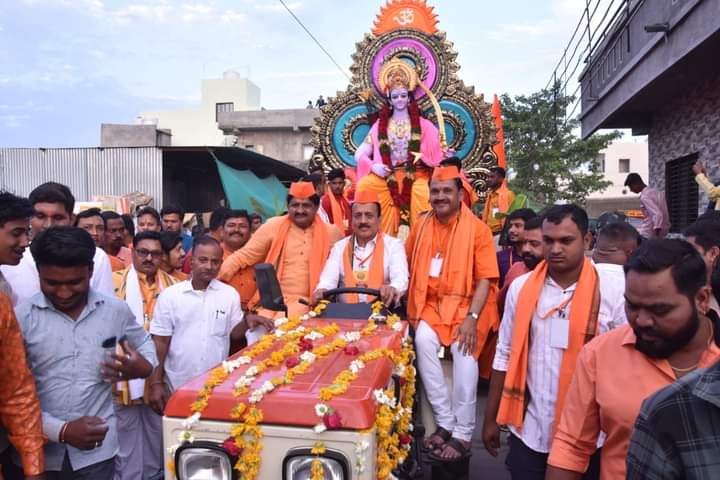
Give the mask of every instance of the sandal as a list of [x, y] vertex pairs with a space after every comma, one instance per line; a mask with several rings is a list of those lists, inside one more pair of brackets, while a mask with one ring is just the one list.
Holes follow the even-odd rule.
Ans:
[[[435, 462], [440, 463], [452, 463], [472, 457], [472, 451], [460, 441], [454, 438], [451, 438], [445, 442], [443, 449], [431, 451], [428, 455], [429, 458]], [[448, 447], [452, 448], [461, 455], [456, 458], [444, 458], [440, 456], [443, 450]]]
[[[422, 447], [422, 451], [426, 452], [430, 452], [436, 449], [441, 446], [452, 437], [452, 433], [442, 427], [438, 426], [433, 434], [432, 434], [424, 440]], [[433, 437], [437, 437], [441, 439], [441, 442], [433, 442], [429, 440]], [[429, 447], [428, 445], [426, 442], [429, 442]]]

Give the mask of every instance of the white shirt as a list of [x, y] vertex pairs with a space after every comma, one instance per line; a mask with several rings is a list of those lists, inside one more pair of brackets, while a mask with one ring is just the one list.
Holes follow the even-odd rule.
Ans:
[[327, 224], [331, 224], [328, 214], [325, 211], [322, 206], [319, 206], [317, 211], [317, 215]]
[[[530, 326], [527, 380], [527, 386], [530, 397], [521, 433], [516, 428], [509, 426], [510, 431], [519, 438], [532, 450], [542, 453], [549, 453], [553, 438], [553, 425], [558, 390], [559, 376], [564, 349], [550, 347], [550, 317], [543, 321], [540, 316], [556, 307], [573, 294], [576, 283], [563, 290], [549, 275], [542, 289]], [[500, 327], [499, 336], [492, 369], [505, 372], [508, 370], [511, 348], [515, 313], [520, 291], [532, 272], [518, 278], [510, 285], [506, 299], [504, 315]], [[615, 308], [624, 305], [624, 288], [620, 291], [613, 284], [616, 280], [601, 269], [598, 273], [600, 283], [599, 287], [601, 298], [598, 317], [599, 333], [604, 333], [627, 322], [623, 308]], [[568, 313], [572, 304], [572, 300], [565, 309]]]
[[[24, 252], [22, 259], [18, 265], [2, 265], [0, 268], [11, 287], [14, 295], [14, 305], [18, 305], [28, 300], [33, 296], [40, 291], [39, 277], [36, 265], [28, 246]], [[95, 254], [93, 259], [94, 265], [93, 273], [90, 282], [90, 286], [100, 293], [111, 297], [115, 296], [112, 280], [112, 269], [106, 253], [101, 249], [96, 247]]]
[[[404, 246], [401, 240], [383, 233], [384, 253], [383, 258], [384, 276], [384, 284], [388, 284], [397, 290], [402, 296], [408, 288], [409, 278], [407, 258]], [[319, 282], [315, 290], [322, 289], [332, 289], [344, 286], [344, 261], [343, 256], [348, 242], [353, 236], [348, 236], [335, 243], [331, 250], [329, 257], [320, 276]], [[376, 244], [377, 236], [361, 247], [356, 244], [354, 248], [355, 261], [353, 266], [356, 271], [368, 271], [373, 258], [371, 258], [361, 266], [357, 258], [364, 259], [374, 251]], [[360, 295], [358, 300], [362, 302], [366, 300], [365, 295]]]
[[229, 353], [231, 331], [243, 318], [239, 295], [235, 289], [215, 279], [213, 279], [205, 291], [194, 290], [189, 280], [183, 281], [167, 288], [160, 293], [154, 311], [153, 320], [150, 325], [150, 333], [154, 335], [172, 337], [164, 364], [165, 372], [173, 391], [179, 388], [190, 380], [225, 360]]

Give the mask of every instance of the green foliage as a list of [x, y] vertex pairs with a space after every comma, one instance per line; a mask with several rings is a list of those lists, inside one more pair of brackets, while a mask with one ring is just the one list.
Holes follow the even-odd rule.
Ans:
[[533, 201], [548, 206], [562, 199], [582, 206], [590, 193], [602, 190], [611, 184], [604, 179], [597, 160], [599, 152], [612, 141], [620, 137], [621, 133], [617, 131], [607, 134], [596, 134], [583, 141], [573, 133], [579, 126], [579, 122], [574, 118], [565, 122], [566, 107], [573, 104], [573, 97], [564, 96], [557, 83], [553, 88], [539, 91], [528, 96], [521, 95], [511, 98], [507, 93], [501, 96], [505, 145], [508, 165], [518, 173], [510, 185], [511, 189], [524, 193]]

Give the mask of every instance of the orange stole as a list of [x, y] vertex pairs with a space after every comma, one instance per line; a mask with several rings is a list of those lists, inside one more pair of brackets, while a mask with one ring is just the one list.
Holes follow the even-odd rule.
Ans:
[[[437, 252], [433, 249], [434, 237], [438, 235], [435, 216], [431, 212], [421, 219], [410, 236], [414, 242], [411, 246], [410, 261], [411, 276], [408, 294], [408, 312], [410, 321], [416, 326], [421, 318], [433, 328], [443, 345], [449, 346], [453, 341], [456, 331], [466, 316], [475, 291], [474, 266], [475, 251], [474, 246], [476, 231], [480, 222], [465, 205], [461, 205], [461, 209], [457, 219], [453, 221], [446, 241], [440, 240], [446, 247], [439, 279], [431, 279], [429, 275], [431, 259]], [[497, 308], [495, 304], [496, 284], [491, 281], [490, 291], [477, 323], [478, 335], [478, 343], [473, 355], [477, 359], [490, 330], [498, 326]], [[437, 295], [429, 299], [430, 281], [437, 282]], [[435, 314], [425, 319], [422, 314], [429, 308], [435, 310]]]
[[[381, 231], [393, 236], [397, 236], [400, 224], [400, 215], [399, 208], [395, 206], [385, 179], [371, 173], [359, 181], [356, 191], [371, 191], [377, 193], [379, 202], [381, 206]], [[410, 226], [414, 225], [421, 213], [425, 212], [430, 210], [429, 195], [429, 184], [431, 169], [419, 168], [414, 175], [415, 179], [412, 186], [410, 208]], [[392, 174], [401, 187], [405, 176], [405, 169], [398, 168]]]
[[[327, 228], [325, 223], [321, 220], [319, 216], [316, 216], [311, 227], [313, 230], [312, 249], [310, 250], [322, 261], [309, 261], [309, 288], [311, 291], [306, 293], [306, 298], [311, 298], [312, 294], [312, 289], [317, 285], [331, 246]], [[284, 247], [288, 237], [291, 224], [291, 220], [285, 215], [282, 223], [279, 228], [266, 257], [265, 262], [273, 264], [275, 268], [278, 279], [282, 278], [284, 266]], [[253, 306], [259, 304], [259, 293], [257, 290], [249, 304]]]
[[[248, 303], [255, 294], [257, 289], [253, 267], [246, 267], [237, 271], [226, 283], [234, 288], [239, 293], [242, 309], [246, 312]], [[223, 261], [233, 253], [226, 250], [223, 246]]]
[[107, 254], [108, 258], [110, 262], [112, 272], [123, 270], [127, 268], [125, 264], [122, 260], [115, 256]]
[[[384, 283], [384, 244], [383, 235], [380, 231], [378, 234], [369, 269], [368, 280], [366, 284], [367, 288], [379, 289]], [[352, 266], [352, 259], [354, 255], [354, 235], [348, 241], [345, 248], [343, 256], [344, 280], [345, 287], [356, 287], [357, 283]], [[345, 299], [347, 303], [358, 303], [358, 294], [346, 294]]]
[[326, 194], [329, 200], [331, 207], [331, 211], [333, 220], [333, 224], [338, 227], [341, 232], [347, 232], [349, 225], [349, 219], [347, 219], [347, 228], [343, 221], [345, 218], [345, 213], [339, 201], [336, 199], [334, 194], [331, 192]]
[[[533, 270], [519, 294], [514, 321], [510, 358], [497, 419], [499, 425], [512, 425], [521, 431], [524, 419], [530, 331], [532, 318], [548, 272], [547, 262], [543, 261]], [[598, 275], [590, 260], [586, 258], [570, 305], [569, 322], [569, 336], [568, 347], [563, 354], [560, 372], [554, 425], [559, 421], [567, 392], [575, 369], [577, 357], [584, 345], [596, 335], [600, 299]]]

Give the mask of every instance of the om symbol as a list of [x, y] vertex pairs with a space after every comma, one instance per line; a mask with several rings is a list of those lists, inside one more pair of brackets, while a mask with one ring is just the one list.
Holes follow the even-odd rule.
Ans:
[[414, 22], [414, 12], [411, 8], [406, 8], [401, 10], [397, 16], [393, 17], [393, 20], [400, 25], [403, 26], [411, 24]]

